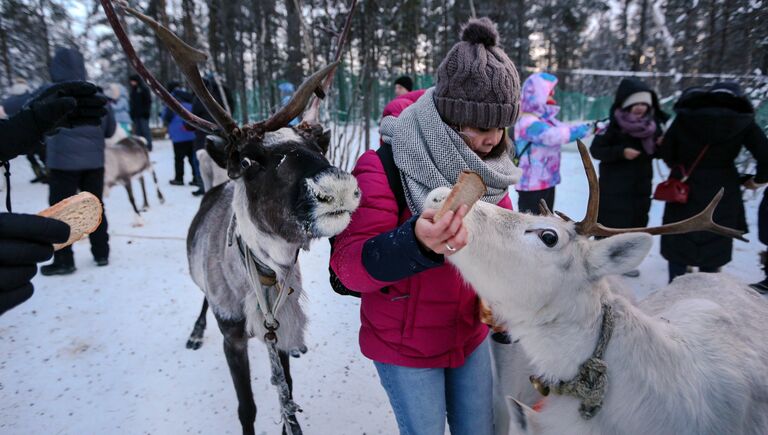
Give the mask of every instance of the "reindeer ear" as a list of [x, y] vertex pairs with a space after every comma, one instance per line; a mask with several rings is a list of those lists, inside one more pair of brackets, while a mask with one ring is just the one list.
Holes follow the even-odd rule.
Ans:
[[331, 139], [331, 130], [324, 130], [317, 138], [317, 142], [321, 149], [323, 154], [327, 154], [330, 145]]
[[227, 169], [227, 152], [225, 147], [226, 141], [221, 137], [213, 135], [206, 136], [205, 146], [206, 150], [216, 164], [223, 169]]
[[626, 233], [591, 242], [587, 256], [588, 272], [594, 279], [607, 275], [625, 273], [637, 267], [647, 255], [652, 245], [652, 236], [644, 233]]

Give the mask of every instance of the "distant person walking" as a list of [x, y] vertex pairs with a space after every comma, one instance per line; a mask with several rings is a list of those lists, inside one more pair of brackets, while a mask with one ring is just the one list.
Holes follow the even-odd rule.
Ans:
[[146, 146], [149, 151], [152, 151], [152, 140], [149, 120], [151, 113], [151, 103], [152, 103], [150, 91], [138, 75], [131, 75], [129, 79], [130, 89], [130, 99], [129, 103], [130, 109], [130, 115], [133, 126], [132, 134], [143, 137], [146, 142]]
[[[116, 124], [111, 108], [107, 105], [107, 112], [99, 126], [86, 125], [73, 128], [62, 128], [55, 134], [47, 138], [47, 163], [50, 170], [49, 191], [49, 203], [52, 205], [81, 191], [90, 192], [101, 200], [104, 187], [104, 158], [105, 138], [113, 136]], [[77, 80], [82, 81], [86, 80], [86, 71], [82, 54], [77, 49], [67, 48], [57, 48], [49, 69], [51, 78], [54, 83]], [[92, 254], [97, 265], [104, 266], [108, 264], [109, 250], [106, 215], [102, 213], [102, 221], [98, 228], [89, 235]], [[44, 275], [61, 275], [70, 274], [75, 271], [73, 252], [70, 246], [55, 252], [53, 263], [42, 267], [40, 272]]]
[[515, 159], [523, 172], [522, 177], [515, 187], [519, 195], [518, 208], [520, 212], [539, 213], [539, 200], [544, 199], [550, 209], [554, 209], [555, 187], [561, 180], [560, 172], [561, 148], [564, 144], [583, 138], [593, 132], [594, 123], [584, 123], [569, 125], [555, 119], [561, 108], [555, 104], [554, 96], [557, 79], [554, 75], [544, 72], [533, 74], [526, 79], [522, 87], [521, 114], [514, 127], [515, 147]]
[[[615, 99], [610, 109], [610, 124], [604, 132], [595, 136], [590, 148], [592, 156], [601, 162], [599, 166], [600, 207], [598, 217], [600, 223], [610, 227], [621, 228], [646, 227], [651, 203], [653, 171], [652, 162], [662, 135], [662, 126], [670, 117], [661, 110], [656, 93], [644, 83], [636, 79], [629, 78], [621, 81], [616, 92]], [[624, 274], [631, 277], [639, 276], [639, 271], [633, 270]]]
[[117, 123], [127, 134], [131, 134], [131, 127], [132, 121], [130, 113], [130, 107], [126, 89], [121, 85], [117, 83], [111, 83], [108, 88], [107, 95], [110, 99], [110, 104]]
[[406, 94], [412, 91], [414, 86], [413, 81], [409, 76], [404, 75], [397, 78], [394, 83], [394, 92], [396, 97]]
[[[659, 150], [660, 155], [671, 169], [673, 175], [681, 178], [681, 168], [690, 173], [687, 180], [690, 190], [687, 203], [665, 203], [663, 223], [676, 222], [690, 217], [703, 210], [720, 189], [724, 188], [724, 195], [714, 213], [714, 221], [720, 225], [746, 231], [747, 227], [741, 189], [742, 184], [749, 189], [754, 189], [768, 182], [768, 138], [755, 121], [755, 110], [748, 98], [743, 95], [738, 84], [731, 82], [721, 82], [708, 89], [696, 88], [686, 90], [673, 108], [677, 115], [665, 136]], [[717, 272], [732, 259], [732, 248], [733, 242], [731, 238], [707, 232], [694, 232], [680, 235], [662, 235], [661, 240], [661, 254], [669, 262], [669, 280], [686, 273], [689, 266], [698, 267], [700, 272]], [[744, 145], [758, 162], [756, 174], [742, 183], [734, 161]], [[692, 172], [687, 171], [698, 158], [699, 162]]]

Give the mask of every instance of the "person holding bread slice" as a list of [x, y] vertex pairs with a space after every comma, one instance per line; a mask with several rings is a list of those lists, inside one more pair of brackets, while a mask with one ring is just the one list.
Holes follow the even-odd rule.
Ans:
[[[104, 106], [108, 100], [98, 95], [96, 85], [80, 81], [59, 83], [32, 97], [20, 112], [8, 119], [0, 120], [0, 162], [8, 169], [10, 159], [28, 153], [43, 139], [44, 135], [53, 132], [58, 128], [83, 125], [98, 125], [107, 111]], [[59, 220], [35, 215], [11, 213], [10, 189], [7, 189], [5, 203], [8, 213], [0, 213], [0, 315], [29, 299], [35, 291], [31, 281], [37, 271], [37, 263], [48, 260], [53, 254], [53, 243], [65, 243], [70, 237], [70, 225]]]
[[451, 434], [489, 435], [493, 433], [493, 400], [489, 329], [480, 319], [480, 303], [474, 290], [444, 258], [464, 248], [468, 236], [462, 220], [469, 209], [466, 204], [441, 216], [425, 204], [428, 195], [434, 188], [455, 185], [465, 169], [474, 172], [488, 188], [479, 200], [511, 209], [508, 187], [518, 181], [521, 174], [508, 155], [511, 144], [505, 129], [513, 125], [519, 112], [520, 84], [517, 69], [498, 44], [497, 27], [487, 18], [473, 19], [462, 29], [461, 41], [454, 45], [437, 70], [437, 86], [427, 90], [396, 116], [385, 116], [380, 124], [381, 149], [364, 153], [353, 170], [363, 197], [347, 229], [335, 238], [330, 266], [345, 287], [361, 294], [361, 326], [359, 340], [362, 353], [373, 361], [383, 387], [389, 397], [401, 434], [444, 435], [447, 420]]

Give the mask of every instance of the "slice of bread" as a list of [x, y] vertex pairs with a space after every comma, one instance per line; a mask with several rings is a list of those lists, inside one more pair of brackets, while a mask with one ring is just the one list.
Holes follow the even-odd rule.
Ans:
[[39, 216], [51, 218], [67, 223], [71, 229], [69, 238], [65, 243], [59, 244], [54, 244], [54, 250], [58, 250], [62, 248], [70, 245], [96, 230], [101, 222], [103, 210], [100, 199], [88, 192], [82, 192], [78, 194], [67, 198], [38, 213]]
[[487, 188], [482, 179], [477, 173], [465, 169], [459, 176], [457, 182], [452, 189], [448, 197], [441, 208], [432, 220], [436, 222], [448, 211], [456, 211], [461, 205], [466, 204], [469, 209], [486, 193]]

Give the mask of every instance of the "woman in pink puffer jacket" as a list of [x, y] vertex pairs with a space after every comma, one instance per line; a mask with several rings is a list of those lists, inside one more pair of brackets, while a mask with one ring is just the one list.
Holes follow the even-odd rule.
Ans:
[[520, 86], [515, 67], [496, 43], [498, 36], [490, 19], [471, 20], [463, 31], [462, 42], [457, 43], [439, 67], [437, 86], [428, 90], [396, 118], [390, 115], [382, 120], [380, 132], [385, 147], [389, 145], [400, 177], [407, 207], [400, 209], [378, 154], [370, 150], [360, 158], [353, 172], [362, 192], [361, 203], [347, 229], [336, 238], [330, 265], [345, 287], [362, 293], [360, 343], [363, 354], [373, 360], [396, 416], [402, 434], [444, 434], [446, 415], [452, 434], [489, 434], [493, 433], [492, 378], [487, 340], [488, 327], [479, 320], [479, 303], [475, 292], [443, 258], [464, 247], [468, 236], [462, 224], [466, 206], [433, 223], [434, 210], [424, 209], [425, 196], [436, 187], [453, 185], [461, 171], [469, 168], [481, 176], [489, 188], [482, 200], [511, 209], [507, 188], [519, 179], [520, 170], [513, 165], [507, 153], [510, 142], [504, 130], [517, 118]]

